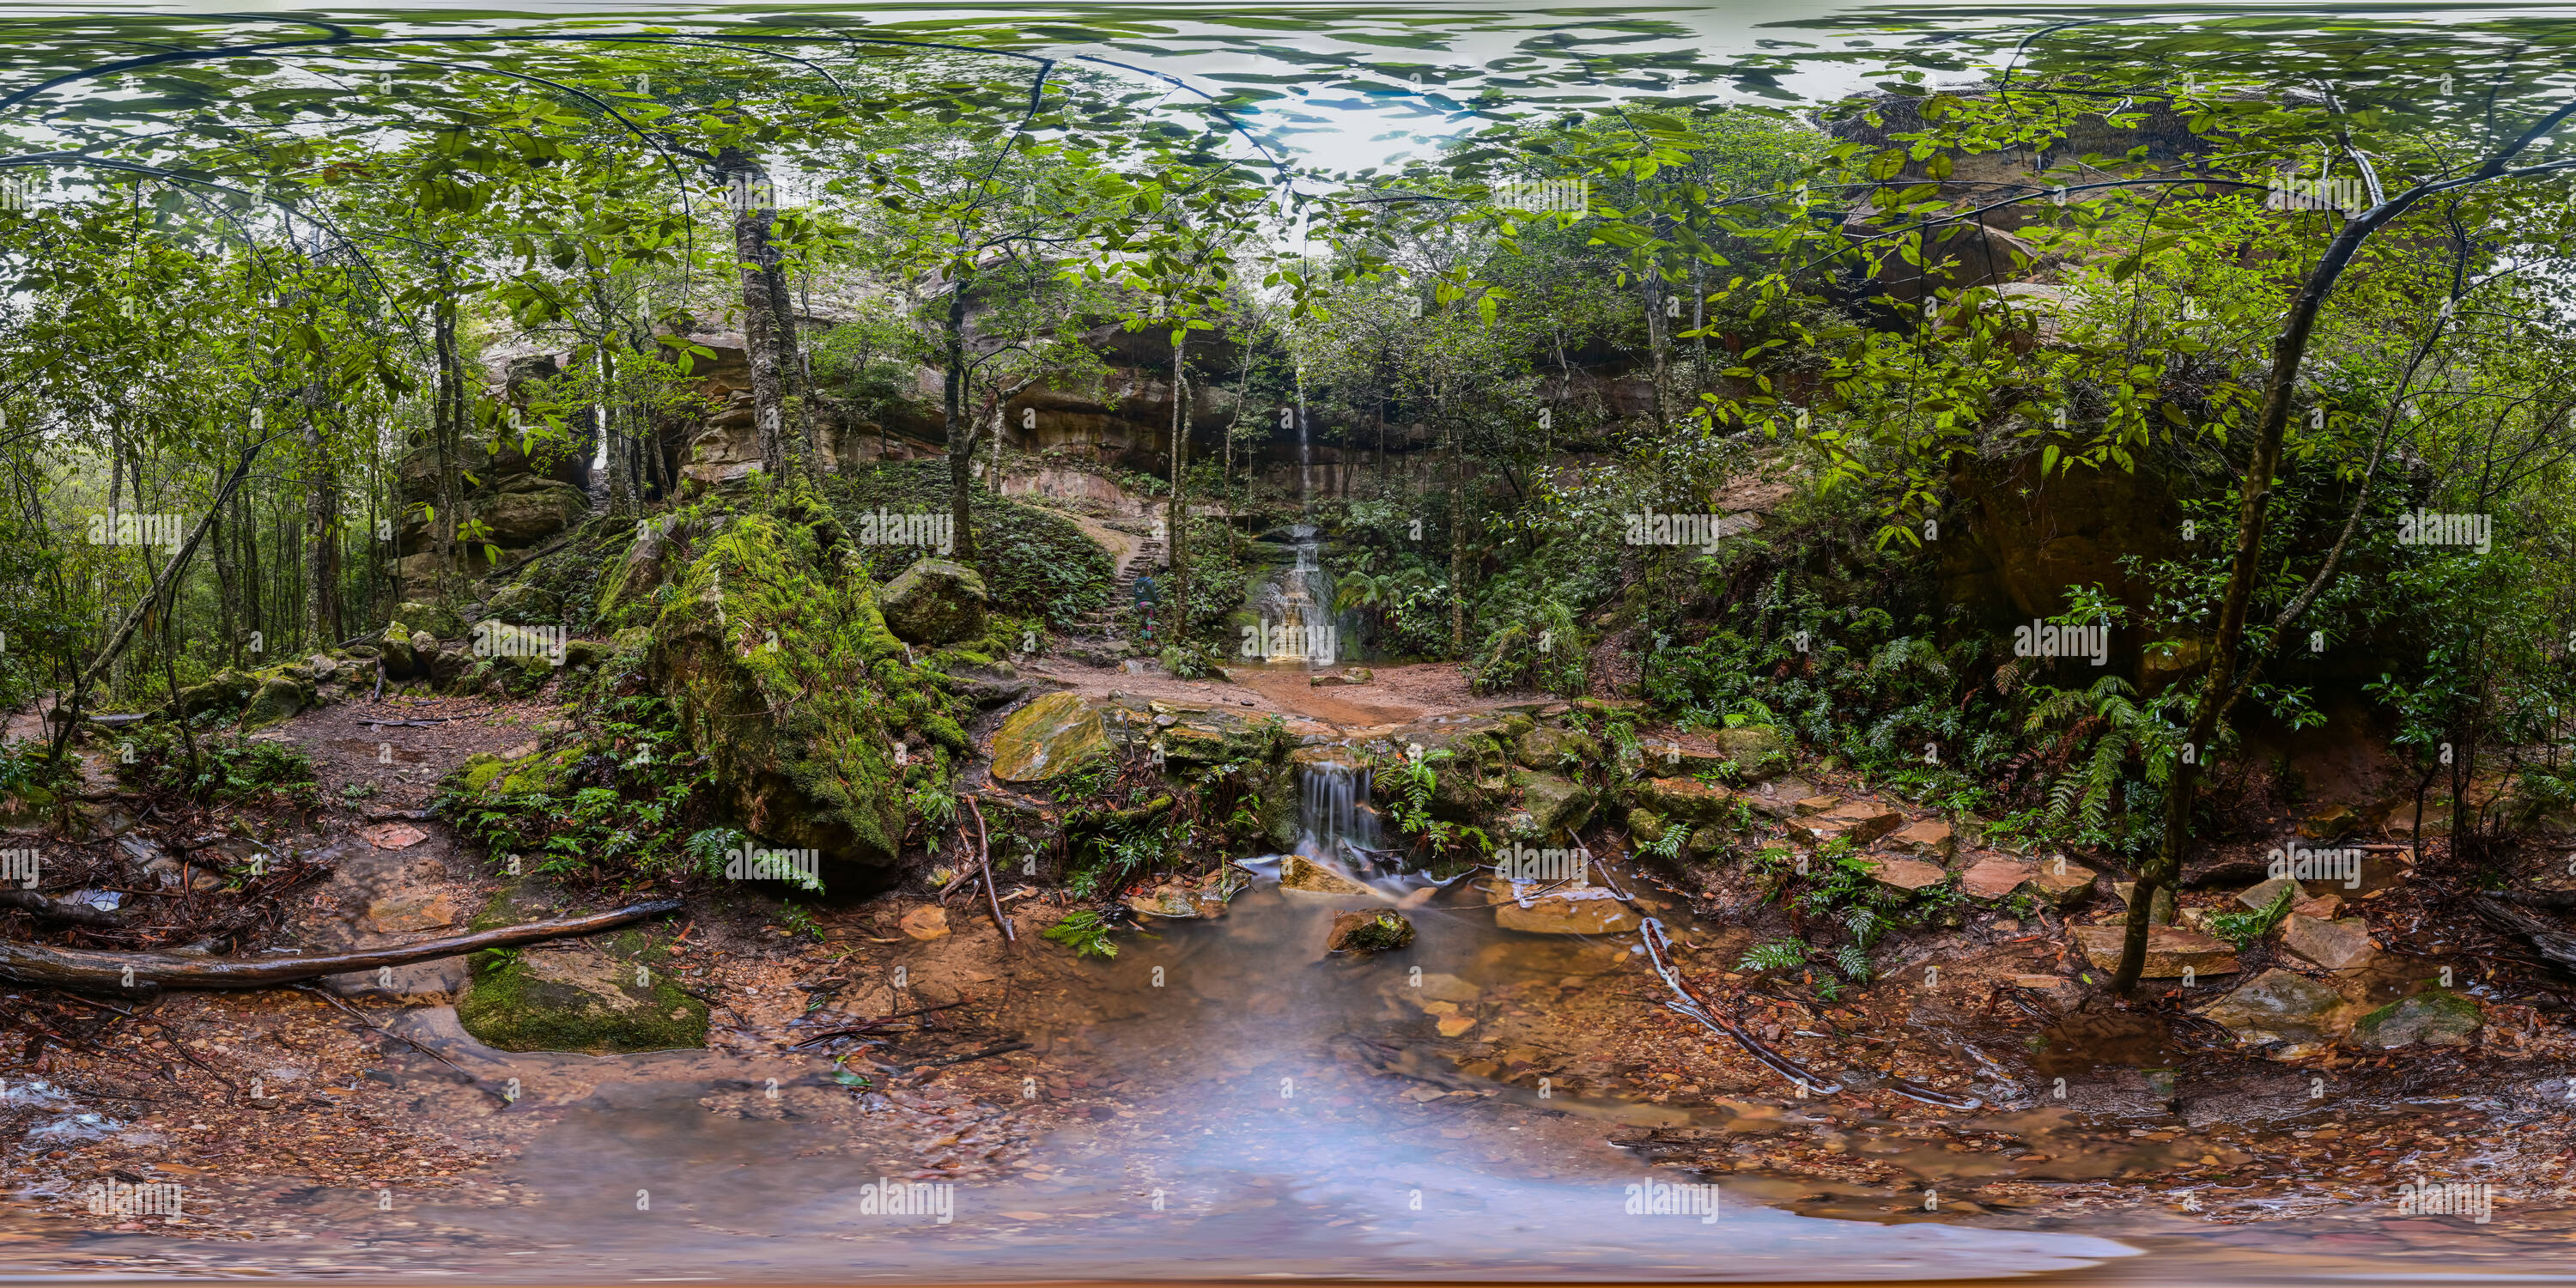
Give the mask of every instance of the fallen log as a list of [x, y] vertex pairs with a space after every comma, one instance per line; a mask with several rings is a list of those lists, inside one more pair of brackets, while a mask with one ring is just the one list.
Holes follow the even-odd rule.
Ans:
[[2561, 925], [2488, 895], [2478, 895], [2470, 900], [2472, 907], [2487, 920], [2510, 931], [2530, 944], [2540, 955], [2563, 970], [2576, 972], [2576, 935], [2572, 935]]
[[400, 945], [309, 956], [284, 956], [244, 959], [157, 953], [65, 949], [0, 941], [0, 981], [103, 992], [139, 988], [241, 989], [262, 988], [335, 974], [411, 964], [495, 948], [506, 948], [609, 931], [678, 910], [681, 900], [652, 901], [593, 915], [539, 922]]

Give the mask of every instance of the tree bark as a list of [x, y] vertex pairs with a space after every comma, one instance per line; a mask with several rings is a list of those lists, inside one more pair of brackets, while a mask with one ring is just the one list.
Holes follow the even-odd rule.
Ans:
[[734, 207], [734, 234], [745, 320], [746, 349], [754, 401], [754, 421], [762, 468], [774, 487], [784, 480], [791, 465], [788, 437], [789, 408], [782, 331], [789, 319], [782, 314], [783, 288], [773, 289], [777, 256], [769, 236], [774, 217], [765, 171], [741, 148], [725, 148], [714, 163]]
[[1188, 333], [1184, 328], [1174, 346], [1173, 365], [1173, 417], [1171, 431], [1171, 465], [1172, 497], [1168, 508], [1170, 533], [1169, 565], [1174, 587], [1175, 625], [1171, 635], [1176, 643], [1187, 639], [1190, 627], [1190, 607], [1187, 533], [1188, 515], [1185, 474], [1187, 454], [1189, 386], [1186, 374], [1186, 356]]
[[534, 923], [401, 945], [330, 954], [249, 959], [190, 956], [150, 952], [111, 952], [0, 942], [0, 981], [96, 991], [151, 987], [210, 989], [262, 988], [335, 974], [376, 969], [613, 930], [680, 909], [682, 900], [666, 899], [632, 905], [606, 913]]
[[953, 285], [942, 321], [943, 401], [944, 432], [950, 476], [955, 555], [961, 562], [973, 560], [976, 552], [972, 534], [970, 508], [973, 452], [980, 420], [967, 405], [968, 383], [965, 332], [967, 293], [972, 276], [961, 276]]
[[339, 477], [315, 413], [309, 404], [303, 409], [307, 481], [304, 623], [308, 640], [324, 647], [345, 637], [341, 599], [342, 558], [339, 538]]

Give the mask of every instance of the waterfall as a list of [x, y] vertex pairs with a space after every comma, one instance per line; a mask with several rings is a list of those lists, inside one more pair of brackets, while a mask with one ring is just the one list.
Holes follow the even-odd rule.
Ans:
[[1281, 572], [1263, 590], [1257, 602], [1264, 636], [1255, 652], [1267, 662], [1298, 662], [1310, 667], [1333, 665], [1338, 659], [1338, 631], [1328, 602], [1329, 584], [1320, 566], [1318, 529], [1309, 524], [1295, 524], [1288, 529], [1295, 544], [1295, 563]]
[[1302, 363], [1295, 367], [1296, 418], [1299, 437], [1299, 472], [1301, 515], [1311, 515], [1311, 467], [1307, 412], [1302, 383]]
[[1338, 866], [1347, 866], [1353, 861], [1340, 844], [1345, 841], [1365, 851], [1380, 848], [1377, 812], [1368, 802], [1372, 780], [1368, 768], [1329, 762], [1302, 766], [1299, 773], [1300, 809], [1300, 838], [1297, 851], [1310, 858], [1328, 859]]

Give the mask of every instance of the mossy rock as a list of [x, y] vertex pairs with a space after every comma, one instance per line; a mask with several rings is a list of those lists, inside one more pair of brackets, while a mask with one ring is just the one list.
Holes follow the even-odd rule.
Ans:
[[467, 1032], [495, 1050], [607, 1054], [704, 1047], [708, 1022], [706, 1004], [678, 990], [665, 930], [631, 930], [591, 940], [586, 948], [547, 946], [475, 954], [467, 987], [457, 1004], [458, 1019]]
[[256, 726], [279, 722], [292, 717], [312, 703], [314, 696], [313, 687], [282, 674], [274, 674], [265, 679], [242, 713], [242, 723], [246, 726]]
[[450, 774], [449, 782], [462, 793], [500, 797], [539, 794], [552, 796], [568, 794], [567, 780], [570, 770], [584, 755], [582, 747], [573, 746], [507, 760], [488, 753], [475, 753]]
[[937, 645], [973, 639], [984, 634], [988, 596], [983, 579], [975, 570], [948, 559], [919, 559], [884, 587], [879, 597], [885, 623], [897, 638], [917, 644]]
[[1568, 757], [1576, 766], [1597, 763], [1603, 755], [1599, 742], [1587, 734], [1539, 725], [1519, 735], [1514, 744], [1515, 759], [1521, 766], [1534, 770], [1563, 770], [1569, 765]]
[[459, 614], [447, 607], [420, 601], [404, 601], [393, 614], [395, 619], [414, 629], [427, 631], [439, 639], [461, 638], [465, 633], [465, 626]]
[[414, 654], [411, 632], [405, 623], [397, 621], [388, 626], [376, 643], [379, 650], [379, 659], [389, 680], [404, 680], [414, 675]]
[[708, 756], [717, 802], [736, 825], [783, 848], [814, 848], [829, 862], [881, 867], [894, 863], [906, 825], [901, 775], [892, 761], [899, 727], [922, 727], [937, 741], [965, 745], [946, 698], [905, 661], [903, 645], [887, 630], [870, 582], [845, 560], [828, 565], [816, 526], [782, 514], [739, 514], [702, 544], [654, 622], [648, 666], [653, 686], [670, 701], [689, 749]]
[[992, 775], [998, 782], [1035, 783], [1049, 781], [1111, 759], [1114, 754], [1101, 714], [1072, 692], [1045, 693], [1011, 715], [993, 736]]
[[1347, 912], [1337, 915], [1328, 934], [1327, 949], [1332, 952], [1371, 953], [1399, 950], [1409, 946], [1416, 937], [1415, 927], [1395, 909]]
[[1746, 781], [1759, 781], [1782, 774], [1788, 767], [1789, 742], [1779, 731], [1768, 726], [1746, 725], [1712, 732], [1708, 737], [1725, 759], [1735, 763]]
[[569, 670], [593, 668], [607, 661], [615, 654], [612, 646], [605, 642], [593, 640], [573, 639], [565, 641], [563, 668]]
[[471, 754], [456, 772], [456, 781], [466, 792], [479, 793], [511, 763], [498, 756], [487, 752]]
[[1666, 824], [1662, 816], [1653, 810], [1642, 806], [1633, 806], [1626, 811], [1626, 822], [1631, 835], [1640, 842], [1649, 844], [1661, 842], [1666, 830]]
[[561, 603], [555, 596], [529, 582], [521, 581], [502, 588], [484, 606], [486, 618], [512, 624], [527, 625], [552, 624], [561, 617]]
[[260, 688], [261, 682], [240, 671], [228, 669], [217, 672], [204, 683], [179, 690], [179, 707], [183, 718], [191, 718], [207, 712], [233, 712], [239, 710]]
[[2383, 1049], [2395, 1049], [2419, 1043], [2437, 1047], [2463, 1047], [2471, 1045], [2485, 1023], [2481, 1006], [2471, 998], [2437, 988], [2399, 1001], [2365, 1015], [2354, 1027], [2353, 1038], [2361, 1045]]
[[1507, 826], [1506, 830], [1524, 839], [1552, 838], [1571, 834], [1588, 821], [1595, 803], [1592, 793], [1581, 785], [1556, 774], [1532, 772], [1525, 776], [1522, 787], [1522, 812], [1530, 819], [1527, 826]]

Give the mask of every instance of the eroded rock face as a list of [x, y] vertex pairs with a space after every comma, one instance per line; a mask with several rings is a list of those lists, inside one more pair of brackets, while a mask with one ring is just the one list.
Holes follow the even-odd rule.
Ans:
[[992, 738], [992, 773], [996, 780], [1013, 783], [1041, 783], [1108, 761], [1114, 753], [1099, 712], [1070, 691], [1044, 694], [1008, 717]]
[[483, 610], [488, 618], [511, 624], [532, 625], [553, 623], [560, 617], [561, 606], [554, 596], [529, 582], [515, 582], [496, 591]]
[[501, 490], [486, 500], [476, 516], [485, 523], [494, 541], [508, 549], [532, 545], [575, 525], [590, 514], [590, 499], [581, 489], [553, 480], [524, 475], [503, 481]]
[[946, 559], [919, 559], [884, 587], [880, 597], [886, 625], [898, 638], [915, 644], [938, 645], [976, 638], [984, 634], [988, 596], [984, 582], [975, 570]]

